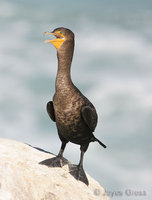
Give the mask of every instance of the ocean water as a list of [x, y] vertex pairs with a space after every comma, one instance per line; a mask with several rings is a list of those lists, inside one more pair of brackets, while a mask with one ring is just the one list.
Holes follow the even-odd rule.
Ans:
[[[70, 28], [75, 34], [76, 43], [74, 57], [72, 65], [72, 79], [75, 84], [93, 103], [97, 110], [99, 118], [98, 125], [95, 132], [96, 137], [107, 145], [107, 149], [103, 149], [96, 143], [91, 143], [85, 156], [84, 167], [87, 172], [98, 181], [106, 190], [111, 199], [134, 200], [152, 200], [152, 149], [151, 145], [152, 137], [152, 30], [152, 0], [132, 0], [124, 1], [120, 0], [84, 1], [72, 1], [66, 0], [61, 2], [49, 0], [40, 1], [20, 0], [0, 0], [0, 53], [0, 137], [10, 138], [42, 148], [56, 154], [58, 153], [60, 146], [60, 142], [57, 135], [55, 124], [51, 122], [46, 112], [46, 103], [51, 100], [54, 93], [54, 88], [57, 66], [56, 51], [54, 47], [48, 44], [44, 44], [45, 37], [42, 35], [46, 31], [50, 31], [57, 27], [62, 26]], [[64, 156], [74, 163], [78, 163], [79, 159], [79, 146], [72, 144], [68, 144]]]

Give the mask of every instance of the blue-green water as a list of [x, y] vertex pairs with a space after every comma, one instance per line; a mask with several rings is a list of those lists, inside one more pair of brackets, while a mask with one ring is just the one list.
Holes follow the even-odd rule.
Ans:
[[[105, 143], [109, 148], [103, 149], [96, 143], [91, 143], [85, 157], [84, 167], [86, 171], [103, 185], [111, 199], [134, 200], [138, 199], [145, 200], [152, 200], [152, 149], [151, 144], [152, 138], [151, 134], [152, 130], [152, 0], [130, 0], [124, 1], [120, 0], [84, 1], [71, 1], [67, 0], [63, 1], [39, 0], [35, 1], [25, 0], [0, 0], [0, 37], [0, 137], [5, 137], [21, 141], [36, 146], [57, 154], [60, 147], [60, 143], [57, 134], [55, 124], [51, 122], [45, 110], [46, 103], [51, 100], [54, 93], [54, 86], [57, 67], [56, 51], [54, 47], [48, 44], [44, 44], [43, 32], [52, 30], [57, 27], [62, 26], [70, 28], [75, 34], [76, 44], [74, 57], [72, 65], [72, 77], [73, 81], [86, 96], [92, 101], [96, 108], [99, 116], [98, 124], [95, 135]], [[79, 146], [73, 144], [69, 144], [65, 152], [65, 157], [74, 163], [78, 163], [79, 159]], [[139, 191], [140, 195], [135, 196], [134, 191]], [[128, 191], [130, 188], [132, 192], [132, 196]]]

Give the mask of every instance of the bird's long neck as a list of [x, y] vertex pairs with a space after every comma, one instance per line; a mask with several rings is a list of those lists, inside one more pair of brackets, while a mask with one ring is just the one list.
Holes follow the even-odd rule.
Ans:
[[58, 63], [58, 68], [56, 80], [56, 91], [63, 89], [65, 89], [72, 85], [71, 75], [70, 73], [71, 69], [71, 65], [73, 56], [74, 46], [74, 41], [65, 41], [64, 43], [58, 51], [57, 53]]

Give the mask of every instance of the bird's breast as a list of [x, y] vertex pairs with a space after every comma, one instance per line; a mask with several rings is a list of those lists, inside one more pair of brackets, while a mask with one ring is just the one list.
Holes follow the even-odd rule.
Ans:
[[67, 120], [72, 117], [73, 119], [73, 117], [78, 118], [80, 115], [80, 111], [82, 103], [82, 102], [81, 98], [76, 96], [77, 95], [68, 95], [68, 94], [64, 96], [65, 95], [61, 95], [55, 94], [53, 101], [54, 106], [55, 114], [57, 118], [57, 119], [61, 120], [65, 120], [64, 121], [65, 124]]
[[69, 94], [64, 95], [57, 93], [54, 95], [53, 102], [55, 113], [56, 122], [59, 129], [66, 129], [66, 131], [70, 130], [68, 131], [76, 132], [78, 128], [79, 125], [80, 127], [81, 117], [81, 110], [83, 103], [83, 98], [79, 95], [75, 93], [73, 94], [69, 92]]
[[76, 88], [69, 90], [69, 92], [63, 92], [62, 90], [55, 93], [53, 100], [53, 102], [55, 114], [56, 123], [59, 135], [67, 140], [77, 144], [80, 144], [84, 142], [84, 141], [88, 141], [91, 136], [92, 131], [89, 128], [84, 121], [81, 113], [82, 107], [89, 103], [88, 99], [82, 95], [82, 93]]

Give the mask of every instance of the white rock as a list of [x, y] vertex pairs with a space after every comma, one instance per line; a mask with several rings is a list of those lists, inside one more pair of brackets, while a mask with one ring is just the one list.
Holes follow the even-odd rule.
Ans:
[[36, 149], [26, 144], [6, 139], [1, 138], [0, 141], [0, 200], [107, 200], [109, 199], [106, 195], [103, 188], [93, 179], [87, 175], [89, 182], [89, 186], [86, 186], [83, 182], [78, 181], [69, 174], [67, 165], [62, 168], [50, 168], [46, 166], [38, 164], [41, 161], [53, 157], [53, 155]]

